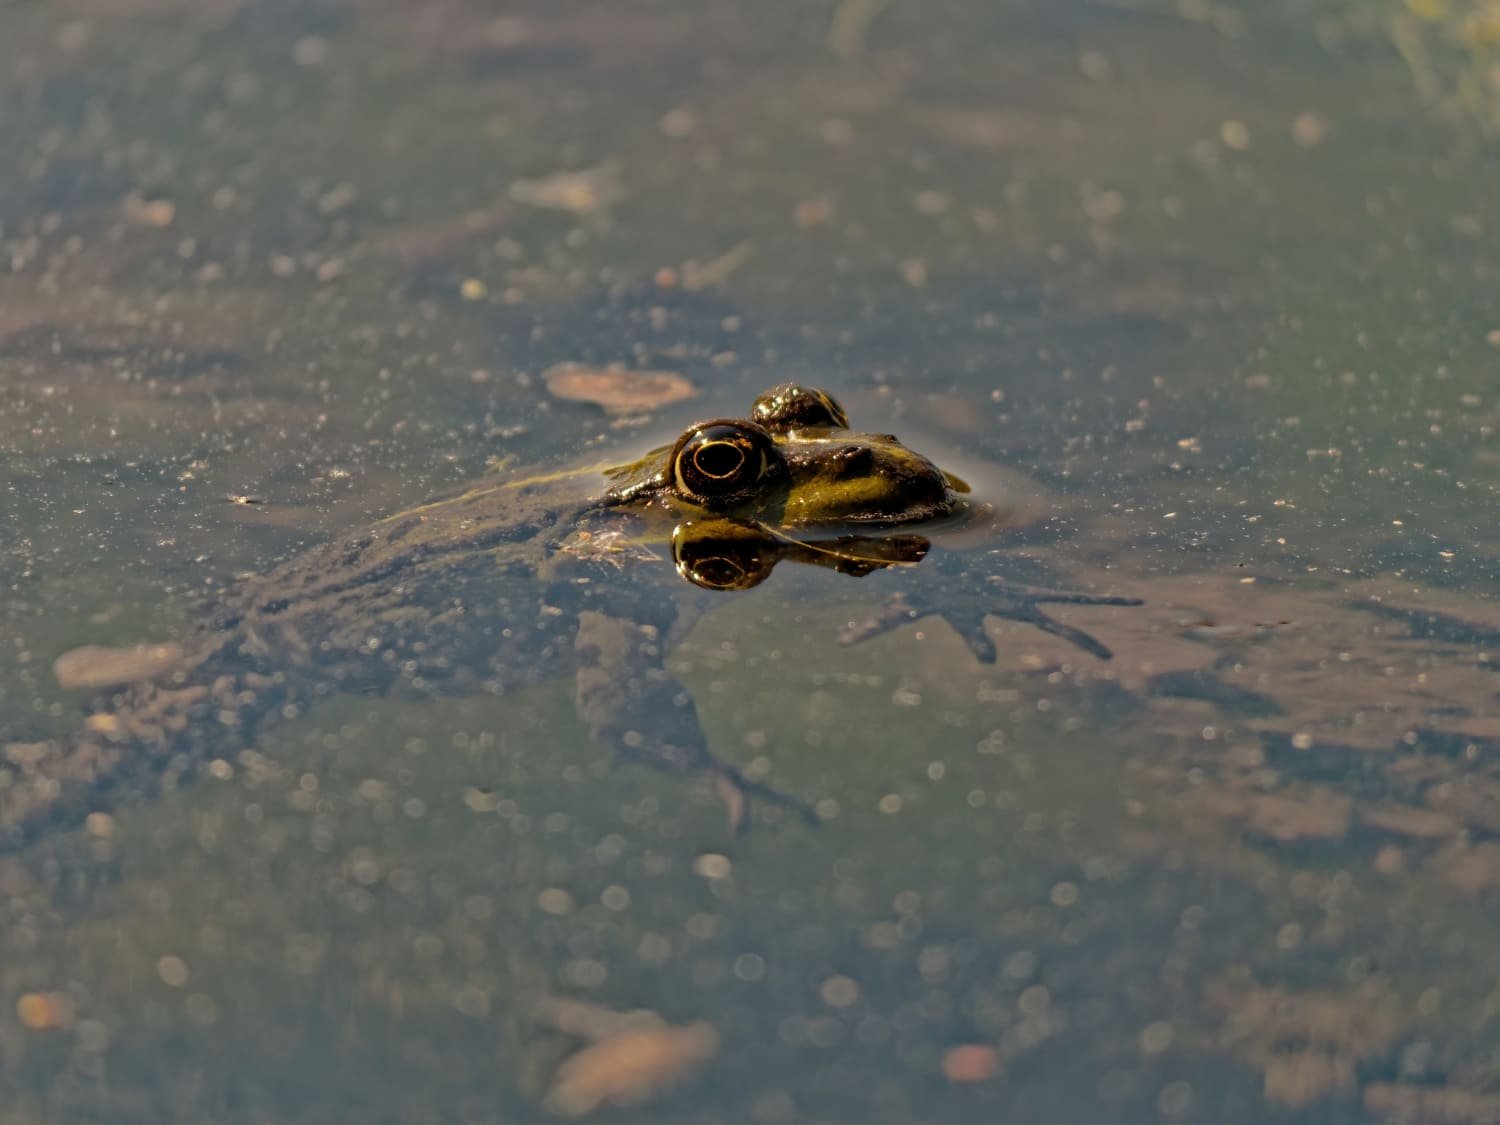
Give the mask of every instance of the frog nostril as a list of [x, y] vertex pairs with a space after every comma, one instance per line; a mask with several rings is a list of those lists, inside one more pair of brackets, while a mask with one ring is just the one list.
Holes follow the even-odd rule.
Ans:
[[875, 460], [872, 450], [866, 446], [848, 446], [838, 450], [830, 459], [837, 467], [838, 474], [841, 479], [853, 479], [872, 474], [875, 470]]

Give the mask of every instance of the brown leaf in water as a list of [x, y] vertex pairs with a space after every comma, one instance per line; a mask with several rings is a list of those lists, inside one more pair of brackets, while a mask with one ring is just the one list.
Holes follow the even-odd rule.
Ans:
[[720, 1035], [709, 1023], [699, 1021], [679, 1027], [641, 1025], [618, 1032], [581, 1049], [562, 1063], [543, 1102], [549, 1111], [564, 1117], [581, 1117], [607, 1106], [638, 1105], [671, 1088], [718, 1052]]
[[155, 678], [175, 667], [182, 660], [183, 652], [179, 645], [168, 643], [114, 648], [94, 645], [75, 648], [58, 657], [54, 663], [54, 673], [59, 685], [65, 689], [95, 689], [118, 686]]
[[549, 369], [542, 375], [549, 391], [555, 398], [595, 404], [612, 413], [630, 413], [648, 410], [692, 397], [697, 393], [693, 383], [680, 374], [669, 371], [638, 371], [621, 368], [596, 368], [574, 363], [563, 363]]
[[606, 163], [589, 169], [556, 172], [536, 179], [519, 179], [510, 186], [510, 197], [514, 201], [543, 209], [565, 211], [580, 216], [595, 215], [623, 200], [626, 193], [617, 165]]

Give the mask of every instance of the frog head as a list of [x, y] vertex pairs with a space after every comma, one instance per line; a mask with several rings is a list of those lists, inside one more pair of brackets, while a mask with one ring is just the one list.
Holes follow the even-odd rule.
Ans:
[[967, 486], [890, 435], [850, 431], [843, 407], [827, 391], [786, 383], [759, 395], [747, 419], [719, 418], [689, 426], [671, 447], [655, 451], [612, 475], [616, 482], [600, 502], [606, 507], [658, 505], [680, 518], [722, 517], [776, 529], [828, 530], [843, 527], [893, 527], [947, 517], [961, 510]]

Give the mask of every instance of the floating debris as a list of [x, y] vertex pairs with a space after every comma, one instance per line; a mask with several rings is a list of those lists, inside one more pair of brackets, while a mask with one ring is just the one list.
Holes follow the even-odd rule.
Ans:
[[137, 193], [130, 193], [122, 203], [122, 210], [127, 222], [137, 226], [164, 229], [172, 225], [176, 216], [176, 206], [172, 201], [165, 199], [149, 199]]
[[238, 506], [248, 506], [259, 505], [265, 503], [264, 498], [250, 494], [228, 494], [224, 497], [224, 501]]
[[600, 1040], [571, 1056], [559, 1067], [543, 1104], [549, 1111], [564, 1117], [581, 1117], [605, 1106], [636, 1106], [672, 1088], [717, 1053], [720, 1041], [718, 1033], [708, 1022], [698, 1021], [680, 1027], [643, 1025]]
[[668, 1024], [658, 1013], [643, 1009], [621, 1012], [581, 1001], [547, 998], [536, 1007], [536, 1019], [568, 1034], [594, 1041], [561, 1063], [542, 1104], [557, 1116], [579, 1118], [606, 1106], [636, 1106], [670, 1089], [717, 1054], [721, 1042], [717, 1030], [704, 1020], [677, 1027]]
[[510, 198], [517, 202], [540, 208], [565, 211], [581, 216], [597, 214], [623, 199], [626, 193], [617, 166], [607, 162], [589, 169], [557, 172], [540, 178], [516, 180], [510, 187]]
[[680, 272], [680, 282], [683, 289], [690, 292], [696, 292], [721, 284], [755, 257], [757, 249], [753, 242], [745, 241], [737, 244], [705, 263], [693, 261], [684, 263]]
[[659, 562], [664, 558], [647, 545], [633, 539], [623, 531], [611, 530], [596, 532], [577, 530], [559, 545], [559, 551], [583, 560], [604, 562], [621, 570], [627, 562]]
[[175, 667], [182, 660], [183, 650], [178, 644], [166, 643], [115, 648], [95, 645], [84, 646], [68, 651], [55, 660], [53, 670], [58, 683], [64, 689], [96, 689], [119, 686], [155, 678]]
[[72, 1024], [74, 1015], [73, 1006], [68, 996], [54, 992], [34, 992], [21, 995], [16, 1002], [17, 1016], [23, 1026], [32, 1031], [48, 1031], [64, 1029]]
[[87, 717], [84, 725], [87, 730], [112, 738], [124, 735], [124, 728], [118, 716], [107, 713], [95, 713]]
[[615, 367], [597, 368], [575, 363], [563, 363], [548, 369], [542, 376], [549, 391], [556, 398], [598, 405], [610, 413], [632, 413], [651, 409], [696, 396], [697, 391], [692, 382], [680, 374], [669, 371], [638, 371]]
[[994, 1078], [1000, 1072], [1001, 1058], [999, 1050], [992, 1046], [981, 1044], [966, 1044], [949, 1049], [944, 1055], [942, 1062], [942, 1072], [948, 1081], [956, 1084], [985, 1082]]

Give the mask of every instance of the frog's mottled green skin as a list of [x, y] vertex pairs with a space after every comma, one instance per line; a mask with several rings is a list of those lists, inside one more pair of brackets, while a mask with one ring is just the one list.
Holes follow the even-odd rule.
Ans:
[[[328, 690], [505, 691], [573, 670], [578, 710], [594, 738], [635, 759], [715, 779], [736, 824], [743, 821], [747, 794], [757, 792], [800, 809], [800, 804], [746, 778], [708, 752], [693, 705], [662, 664], [677, 613], [681, 582], [619, 578], [614, 569], [671, 552], [681, 574], [704, 588], [739, 589], [759, 582], [779, 560], [811, 562], [854, 575], [923, 558], [928, 542], [908, 529], [964, 514], [963, 485], [890, 436], [853, 433], [840, 406], [823, 392], [788, 384], [761, 395], [749, 420], [720, 420], [691, 427], [674, 446], [607, 472], [580, 470], [477, 486], [384, 519], [362, 533], [323, 545], [239, 586], [183, 644], [183, 662], [157, 681], [130, 685], [105, 701], [78, 734], [65, 742], [12, 746], [0, 766], [0, 841], [19, 844], [47, 825], [68, 824], [159, 777], [232, 752]], [[1096, 641], [1052, 623], [1036, 609], [1037, 598], [989, 588], [1004, 612], [1052, 629], [1107, 657]], [[871, 632], [925, 611], [920, 598], [871, 623]]]

